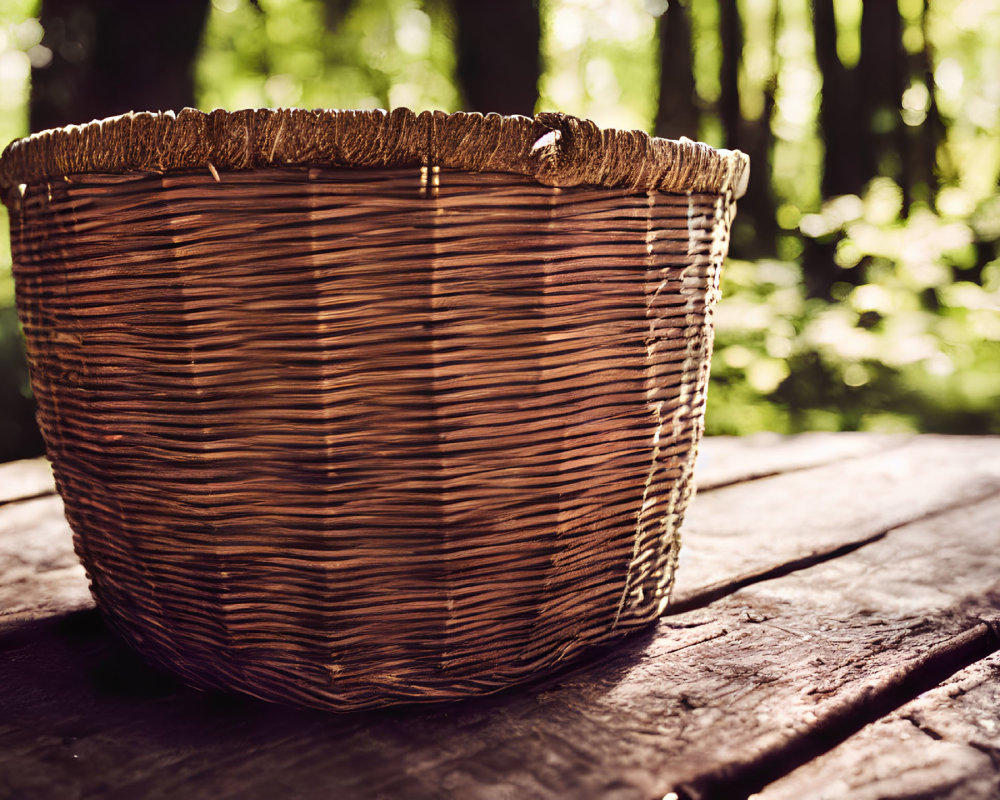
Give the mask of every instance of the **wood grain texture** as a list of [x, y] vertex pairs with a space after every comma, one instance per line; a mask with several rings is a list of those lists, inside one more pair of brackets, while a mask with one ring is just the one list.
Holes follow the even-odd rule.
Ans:
[[[771, 729], [762, 741], [727, 737], [725, 746], [713, 748], [710, 760], [679, 781], [689, 798], [723, 796], [738, 786], [759, 787], [794, 766], [835, 743], [848, 718], [867, 724], [866, 712], [874, 701], [885, 712], [906, 698], [899, 684], [918, 671], [922, 659], [940, 650], [941, 663], [953, 672], [997, 647], [995, 627], [1000, 587], [994, 552], [1000, 536], [994, 521], [1000, 510], [1000, 484], [988, 499], [896, 528], [880, 540], [838, 559], [742, 590], [730, 599], [748, 598], [747, 614], [761, 626], [774, 626], [785, 639], [784, 646], [762, 649], [755, 643], [753, 653], [741, 659], [762, 665], [753, 671], [770, 675], [779, 685], [798, 684], [796, 692], [776, 691], [775, 701], [761, 698], [745, 711], [766, 719]], [[956, 637], [976, 631], [965, 656], [949, 651], [949, 632]]]
[[0, 629], [25, 620], [43, 618], [49, 614], [90, 607], [93, 603], [82, 567], [72, 548], [72, 535], [63, 513], [62, 501], [57, 495], [43, 497], [0, 506], [0, 622]]
[[879, 435], [868, 433], [840, 433], [812, 432], [794, 435], [784, 435], [771, 432], [762, 432], [741, 437], [731, 436], [714, 436], [705, 441], [700, 451], [696, 471], [696, 482], [699, 491], [706, 491], [798, 470], [890, 450], [912, 439], [911, 435]]
[[[333, 716], [192, 691], [142, 665], [109, 634], [92, 610], [22, 622], [0, 636], [0, 797], [196, 798], [318, 798], [334, 795], [364, 798], [660, 798], [672, 791], [686, 798], [745, 797], [835, 746], [897, 706], [935, 732], [952, 730], [956, 747], [937, 746], [919, 784], [945, 787], [947, 775], [970, 783], [977, 760], [960, 737], [991, 747], [987, 725], [968, 732], [969, 717], [925, 693], [954, 674], [959, 685], [991, 704], [989, 681], [977, 690], [963, 668], [975, 663], [989, 675], [991, 661], [981, 661], [997, 644], [1000, 478], [991, 471], [1000, 440], [919, 437], [906, 442], [907, 460], [919, 465], [904, 475], [926, 495], [926, 473], [948, 483], [963, 472], [979, 499], [944, 493], [929, 498], [887, 494], [882, 514], [898, 523], [877, 540], [843, 555], [742, 589], [701, 608], [663, 618], [658, 626], [529, 686], [455, 704]], [[756, 524], [763, 530], [789, 515], [793, 523], [805, 476], [814, 478], [808, 497], [837, 489], [828, 464], [773, 477], [748, 483], [771, 497], [773, 513]], [[841, 461], [843, 479], [858, 489], [868, 483], [885, 487], [888, 451], [877, 447], [874, 454]], [[699, 494], [690, 512], [724, 517], [733, 502], [730, 488]], [[864, 797], [879, 797], [876, 762], [870, 771], [849, 783]], [[855, 509], [833, 504], [825, 513], [842, 515], [844, 540], [855, 537]], [[795, 558], [802, 540], [787, 538], [788, 553]], [[744, 569], [735, 546], [732, 571]]]
[[52, 494], [55, 492], [51, 466], [45, 458], [27, 460], [0, 464], [0, 506], [15, 501]]
[[834, 749], [769, 786], [756, 796], [761, 800], [798, 800], [806, 796], [818, 800], [860, 800], [936, 798], [940, 800], [988, 800], [1000, 795], [1000, 655], [994, 654], [960, 671], [935, 688], [866, 727]]
[[852, 542], [865, 542], [899, 525], [944, 508], [966, 504], [994, 491], [1000, 479], [1000, 449], [995, 438], [985, 437], [958, 441], [948, 436], [923, 436], [903, 439], [872, 439], [879, 447], [864, 457], [851, 458], [758, 480], [742, 482], [712, 491], [712, 501], [695, 506], [686, 517], [675, 599], [737, 578], [741, 575], [765, 570], [795, 558], [807, 558]]

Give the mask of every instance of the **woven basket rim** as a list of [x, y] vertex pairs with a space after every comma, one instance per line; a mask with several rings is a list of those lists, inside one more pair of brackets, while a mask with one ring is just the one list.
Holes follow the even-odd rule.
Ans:
[[556, 112], [539, 113], [534, 118], [461, 112], [424, 111], [418, 114], [404, 107], [388, 111], [274, 109], [216, 110], [208, 113], [187, 107], [179, 112], [130, 112], [120, 116], [40, 132], [11, 142], [0, 157], [0, 188], [5, 198], [21, 184], [32, 184], [79, 174], [207, 170], [216, 173], [257, 168], [314, 165], [360, 168], [425, 167], [520, 174], [547, 186], [565, 187], [581, 185], [674, 192], [705, 192], [725, 194], [736, 200], [746, 192], [750, 159], [740, 151], [721, 150], [686, 138], [675, 140], [653, 137], [641, 131], [604, 130], [591, 121]]

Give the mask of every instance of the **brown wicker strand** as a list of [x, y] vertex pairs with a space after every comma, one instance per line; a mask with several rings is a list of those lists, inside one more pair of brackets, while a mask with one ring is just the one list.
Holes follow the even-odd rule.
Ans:
[[474, 171], [512, 173], [531, 177], [544, 185], [564, 187], [586, 185], [672, 192], [685, 191], [744, 194], [749, 162], [743, 153], [718, 150], [686, 139], [676, 141], [654, 138], [640, 131], [603, 130], [590, 121], [548, 111], [533, 118], [472, 113], [413, 112], [402, 107], [391, 111], [310, 111], [295, 109], [202, 112], [188, 107], [176, 114], [140, 112], [39, 133], [11, 143], [0, 158], [0, 191], [6, 196], [20, 185], [82, 173], [162, 172], [207, 169], [219, 171], [245, 170], [267, 166], [318, 164], [363, 168], [395, 168], [426, 165]]
[[44, 134], [8, 148], [0, 166], [11, 214], [14, 276], [41, 426], [78, 549], [105, 617], [134, 647], [194, 685], [238, 690], [265, 699], [342, 710], [407, 701], [447, 700], [509, 686], [655, 619], [669, 598], [703, 417], [718, 279], [746, 159], [690, 142], [664, 142], [555, 114], [526, 118], [403, 111], [389, 112], [260, 111], [134, 115]]

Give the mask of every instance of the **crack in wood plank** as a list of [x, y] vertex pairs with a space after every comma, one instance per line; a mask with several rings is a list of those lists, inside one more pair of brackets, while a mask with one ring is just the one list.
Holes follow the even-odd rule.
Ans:
[[875, 534], [834, 547], [814, 551], [802, 557], [746, 572], [731, 578], [725, 579], [701, 588], [680, 593], [671, 600], [666, 612], [667, 616], [683, 613], [706, 606], [753, 584], [782, 577], [792, 573], [850, 553], [885, 537], [897, 525]]
[[729, 581], [758, 581], [776, 566], [802, 558], [805, 567], [816, 558], [837, 558], [837, 548], [859, 542], [863, 545], [878, 541], [878, 534], [945, 507], [974, 502], [991, 491], [1000, 491], [1000, 438], [982, 437], [967, 441], [944, 437], [927, 436], [909, 440], [887, 452], [883, 451], [812, 469], [788, 472], [774, 478], [748, 484], [740, 484], [696, 498], [686, 516], [674, 602], [713, 586], [725, 595]]
[[0, 498], [0, 507], [10, 505], [27, 502], [51, 496], [57, 493], [54, 487], [50, 490], [46, 490], [11, 498], [4, 499]]
[[768, 785], [755, 797], [759, 800], [800, 800], [805, 797], [827, 800], [867, 800], [933, 798], [937, 800], [994, 800], [1000, 796], [1000, 725], [997, 715], [1000, 687], [996, 679], [1000, 671], [1000, 659], [997, 653], [978, 661], [894, 712], [869, 725], [837, 747]]
[[900, 718], [909, 722], [919, 731], [933, 740], [938, 741], [942, 741], [944, 737], [930, 726], [920, 722], [914, 715], [901, 715]]
[[4, 463], [0, 463], [0, 506], [55, 493], [54, 480], [50, 464], [44, 457]]
[[[870, 450], [851, 453], [842, 453], [823, 459], [818, 459], [801, 463], [787, 462], [773, 469], [758, 471], [751, 471], [725, 479], [707, 480], [703, 483], [697, 483], [697, 492], [702, 494], [728, 488], [736, 485], [750, 483], [793, 473], [802, 472], [821, 468], [836, 464], [863, 459], [877, 454]], [[888, 441], [885, 447], [877, 451], [878, 456], [904, 447], [910, 443], [910, 439]]]
[[679, 614], [706, 606], [751, 585], [779, 578], [849, 554], [861, 548], [879, 541], [895, 531], [915, 523], [943, 516], [958, 509], [984, 502], [1000, 495], [1000, 490], [991, 487], [969, 498], [965, 497], [957, 501], [885, 527], [873, 534], [832, 547], [815, 550], [801, 557], [746, 572], [697, 589], [681, 593], [671, 600], [665, 615]]
[[933, 648], [921, 658], [898, 667], [874, 682], [866, 683], [831, 704], [811, 723], [789, 734], [781, 733], [742, 760], [733, 760], [721, 769], [692, 776], [679, 782], [673, 789], [679, 800], [712, 800], [743, 799], [799, 766], [828, 751], [862, 728], [937, 685], [960, 670], [1000, 649], [1000, 619], [988, 619], [975, 627]]
[[856, 433], [829, 433], [811, 432], [792, 436], [770, 433], [763, 433], [745, 437], [716, 436], [702, 439], [695, 474], [695, 481], [699, 492], [704, 493], [794, 472], [806, 471], [842, 462], [880, 455], [909, 445], [920, 438], [912, 434], [894, 435]]

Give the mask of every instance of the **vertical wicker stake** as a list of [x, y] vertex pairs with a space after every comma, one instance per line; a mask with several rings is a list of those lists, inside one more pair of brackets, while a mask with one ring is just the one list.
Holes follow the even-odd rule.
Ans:
[[455, 698], [520, 682], [582, 651], [652, 621], [667, 603], [702, 422], [719, 276], [736, 198], [746, 189], [747, 158], [685, 140], [669, 142], [552, 113], [530, 118], [400, 111], [390, 112], [257, 111], [131, 115], [44, 133], [11, 144], [0, 161], [0, 189], [10, 211], [15, 279], [41, 425], [82, 561], [107, 620], [141, 651], [199, 686], [227, 687], [265, 698], [334, 709]]

